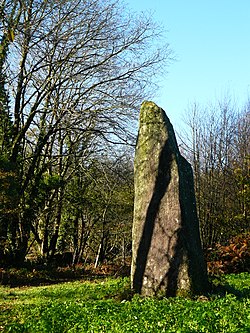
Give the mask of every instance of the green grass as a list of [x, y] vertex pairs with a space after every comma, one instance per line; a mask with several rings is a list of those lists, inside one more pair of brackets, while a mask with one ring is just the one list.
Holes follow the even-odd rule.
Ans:
[[101, 281], [87, 282], [73, 282], [47, 286], [14, 288], [0, 287], [0, 332], [23, 332], [28, 333], [37, 332], [41, 333], [82, 332], [115, 332], [119, 333], [128, 332], [150, 332], [154, 333], [161, 332], [185, 332], [189, 333], [196, 332], [218, 333], [223, 332], [250, 333], [250, 273], [244, 273], [237, 275], [228, 275], [221, 281], [226, 287], [227, 293], [222, 293], [222, 288], [217, 288], [217, 294], [213, 294], [209, 298], [186, 299], [181, 297], [168, 299], [142, 298], [137, 295], [131, 296], [129, 289], [129, 279], [108, 279]]

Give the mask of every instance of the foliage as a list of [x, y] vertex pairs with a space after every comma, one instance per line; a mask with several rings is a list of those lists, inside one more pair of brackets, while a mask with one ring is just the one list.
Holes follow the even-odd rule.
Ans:
[[[15, 219], [18, 213], [18, 193], [19, 189], [18, 178], [13, 164], [9, 162], [6, 156], [0, 154], [0, 265], [7, 262], [11, 260], [10, 254], [12, 246], [15, 244], [11, 241], [15, 235], [13, 232], [13, 227], [15, 223]], [[11, 235], [13, 237], [8, 237]]]
[[85, 262], [96, 261], [96, 264], [101, 264], [106, 260], [112, 261], [119, 258], [124, 262], [126, 256], [130, 255], [129, 251], [131, 242], [131, 228], [133, 208], [133, 172], [130, 156], [122, 155], [117, 158], [95, 159], [81, 172], [80, 170], [70, 180], [65, 187], [64, 204], [62, 210], [62, 218], [60, 231], [58, 241], [58, 250], [62, 252], [68, 251], [74, 254], [73, 262], [75, 264], [83, 260]]
[[11, 117], [9, 111], [9, 94], [6, 88], [7, 78], [6, 72], [7, 62], [10, 44], [14, 41], [14, 29], [15, 29], [19, 19], [18, 9], [19, 3], [15, 0], [13, 0], [11, 5], [7, 4], [8, 6], [12, 7], [10, 11], [10, 16], [6, 17], [5, 9], [6, 3], [4, 4], [2, 3], [0, 7], [0, 28], [1, 32], [0, 41], [0, 156], [4, 153], [6, 154], [10, 148], [10, 145], [12, 133], [12, 125]]
[[9, 162], [6, 157], [0, 155], [0, 213], [1, 215], [6, 214], [11, 214], [16, 207], [16, 203], [18, 192], [17, 175], [13, 167]]
[[250, 328], [250, 288], [250, 277], [247, 273], [238, 275], [229, 275], [224, 278], [224, 284], [231, 286], [231, 293], [224, 295], [212, 295], [208, 297], [201, 297], [196, 299], [172, 298], [166, 299], [142, 298], [137, 295], [131, 296], [128, 279], [107, 279], [103, 281], [83, 282], [77, 282], [44, 287], [16, 289], [0, 288], [1, 300], [0, 326], [3, 332], [48, 332], [52, 333], [71, 332], [167, 332], [205, 332], [209, 333], [232, 332], [247, 332]]
[[[237, 185], [238, 186], [237, 191], [237, 198], [238, 200], [241, 204], [241, 208], [234, 217], [234, 221], [236, 225], [242, 225], [247, 227], [248, 228], [249, 227], [250, 219], [249, 213], [250, 209], [250, 158], [249, 151], [246, 151], [240, 165], [238, 164], [240, 163], [235, 163], [234, 173]], [[245, 139], [248, 140], [249, 138]]]
[[250, 272], [250, 232], [236, 236], [231, 239], [228, 245], [224, 246], [217, 244], [215, 249], [210, 251], [208, 258], [208, 268], [210, 273], [217, 274], [226, 273], [224, 274], [231, 273]]

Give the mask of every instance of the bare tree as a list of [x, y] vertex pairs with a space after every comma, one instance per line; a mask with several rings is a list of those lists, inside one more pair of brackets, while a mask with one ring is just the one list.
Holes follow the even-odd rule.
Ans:
[[[141, 15], [131, 15], [119, 1], [110, 0], [78, 1], [64, 0], [20, 0], [15, 2], [18, 8], [18, 20], [14, 28], [13, 40], [8, 49], [8, 67], [6, 73], [6, 87], [10, 94], [9, 106], [13, 124], [9, 159], [16, 169], [20, 186], [19, 193], [18, 213], [15, 220], [12, 224], [13, 244], [15, 254], [22, 260], [27, 252], [31, 231], [41, 244], [41, 238], [36, 231], [39, 218], [39, 211], [45, 207], [57, 207], [57, 221], [53, 227], [54, 242], [58, 237], [65, 183], [74, 172], [70, 166], [73, 160], [75, 167], [92, 154], [103, 151], [107, 145], [122, 143], [132, 144], [134, 139], [134, 128], [133, 123], [137, 116], [138, 106], [142, 99], [147, 98], [153, 81], [154, 74], [161, 70], [162, 66], [167, 64], [171, 57], [171, 53], [167, 44], [158, 50], [155, 41], [160, 34], [159, 28], [154, 24], [149, 16]], [[60, 178], [60, 186], [50, 189], [50, 195], [45, 195], [40, 189], [47, 175]], [[4, 1], [2, 7], [7, 21], [12, 12], [11, 1]], [[53, 199], [53, 204], [47, 202]]]
[[245, 137], [249, 134], [249, 109], [239, 109], [227, 98], [215, 106], [200, 107], [195, 104], [190, 113], [188, 124], [191, 131], [190, 141], [186, 148], [186, 153], [193, 166], [195, 178], [195, 185], [198, 210], [201, 226], [201, 232], [203, 240], [203, 244], [205, 248], [211, 247], [218, 242], [225, 242], [231, 237], [247, 230], [247, 222], [237, 221], [237, 217], [242, 211], [241, 205], [238, 201], [243, 201], [239, 194], [239, 181], [236, 176], [237, 172], [236, 165], [241, 165], [240, 169], [240, 173], [247, 169], [246, 164], [249, 166], [249, 144]]

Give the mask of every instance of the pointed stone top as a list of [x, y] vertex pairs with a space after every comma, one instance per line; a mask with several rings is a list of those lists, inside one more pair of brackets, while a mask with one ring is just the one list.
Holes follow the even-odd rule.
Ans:
[[143, 131], [143, 136], [145, 136], [144, 131], [150, 133], [150, 137], [156, 139], [160, 134], [162, 140], [164, 136], [165, 139], [169, 138], [173, 147], [177, 154], [179, 154], [178, 144], [177, 143], [173, 127], [169, 119], [164, 110], [155, 103], [151, 101], [144, 101], [141, 106], [139, 119], [140, 121], [140, 128], [139, 132]]
[[164, 111], [158, 105], [151, 101], [144, 101], [141, 106], [140, 115], [140, 122], [143, 123], [162, 122], [170, 122]]
[[140, 106], [143, 108], [147, 107], [148, 108], [155, 108], [153, 107], [158, 108], [160, 108], [152, 101], [143, 101], [142, 105]]

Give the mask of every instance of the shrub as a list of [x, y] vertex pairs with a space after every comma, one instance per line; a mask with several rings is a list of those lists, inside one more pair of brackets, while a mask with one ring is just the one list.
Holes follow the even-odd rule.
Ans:
[[208, 269], [211, 274], [231, 273], [250, 272], [250, 232], [246, 232], [248, 233], [241, 234], [235, 237], [230, 240], [228, 245], [224, 246], [217, 244], [215, 248], [209, 253], [207, 257], [208, 261]]

